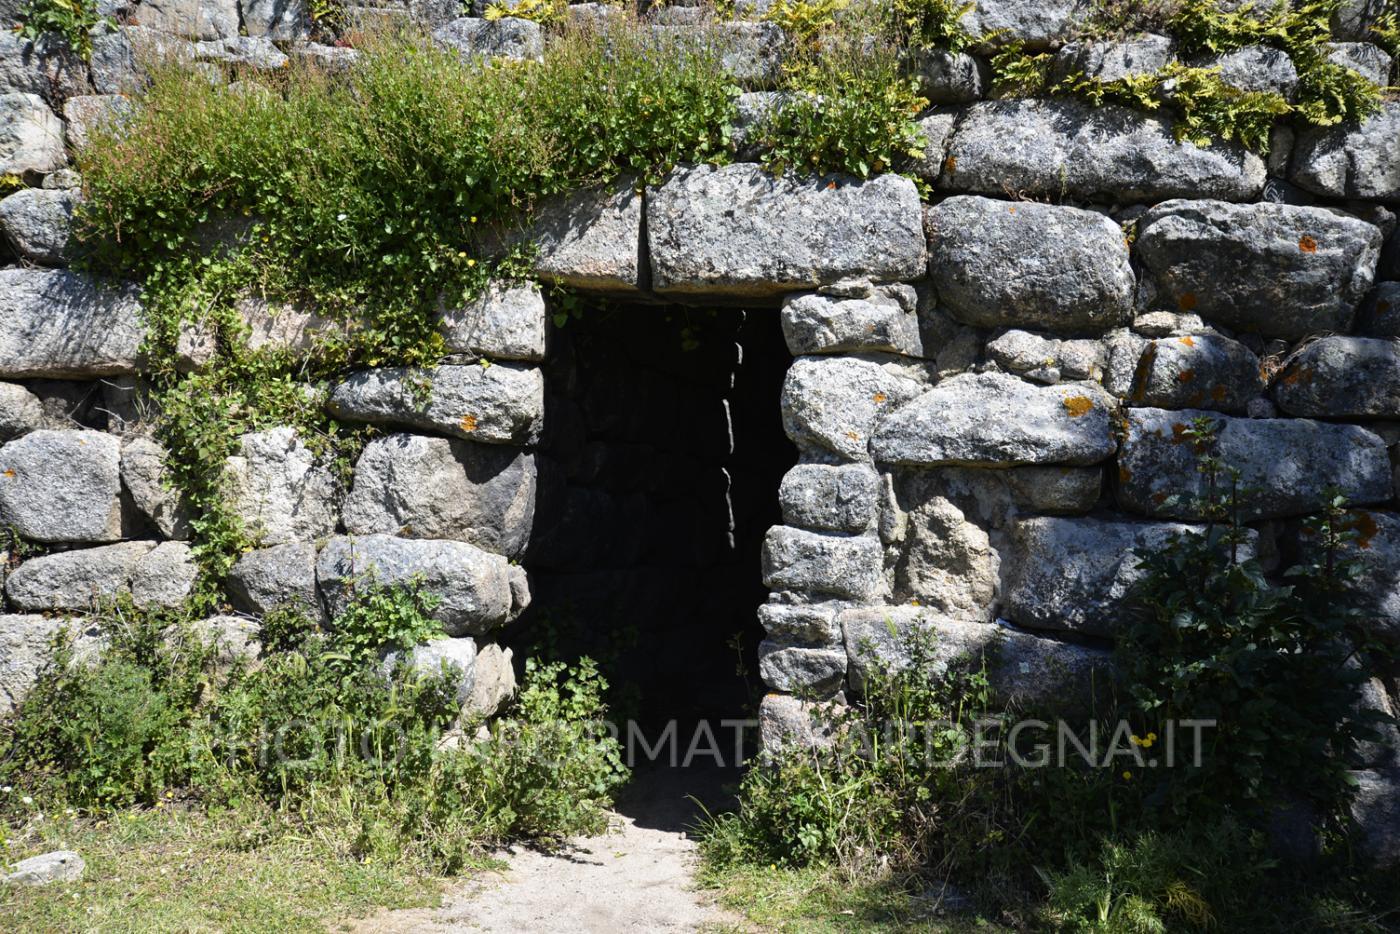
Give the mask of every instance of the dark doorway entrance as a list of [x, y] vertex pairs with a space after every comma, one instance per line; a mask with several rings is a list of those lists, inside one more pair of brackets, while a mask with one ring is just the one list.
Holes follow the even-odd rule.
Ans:
[[754, 615], [766, 593], [760, 581], [760, 547], [765, 530], [780, 521], [776, 488], [797, 454], [782, 430], [779, 399], [789, 360], [777, 313], [610, 304], [594, 306], [552, 333], [546, 365], [546, 426], [540, 449], [540, 487], [533, 539], [523, 561], [531, 576], [533, 603], [510, 639], [519, 654], [571, 660], [587, 654], [599, 662], [611, 683], [615, 717], [634, 718], [652, 735], [676, 719], [683, 738], [698, 720], [750, 716], [760, 692], [754, 652], [762, 634]]

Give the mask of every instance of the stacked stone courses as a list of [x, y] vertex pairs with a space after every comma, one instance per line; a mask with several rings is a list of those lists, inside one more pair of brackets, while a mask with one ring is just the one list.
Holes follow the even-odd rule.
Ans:
[[[986, 650], [1001, 693], [1028, 704], [1071, 702], [1106, 665], [1137, 570], [1134, 549], [1152, 548], [1204, 521], [1188, 502], [1203, 482], [1182, 431], [1201, 415], [1217, 424], [1220, 457], [1243, 472], [1252, 552], [1271, 570], [1300, 548], [1300, 523], [1332, 488], [1343, 492], [1364, 534], [1353, 546], [1364, 570], [1357, 590], [1376, 636], [1395, 645], [1400, 629], [1400, 102], [1360, 125], [1277, 132], [1267, 159], [1232, 144], [1177, 142], [1168, 117], [1063, 98], [990, 99], [986, 49], [924, 61], [926, 151], [894, 175], [773, 178], [755, 162], [679, 167], [650, 187], [630, 178], [548, 202], [515, 237], [538, 242], [534, 283], [500, 283], [471, 305], [442, 312], [449, 356], [431, 371], [426, 399], [413, 373], [391, 367], [347, 374], [324, 399], [338, 421], [382, 426], [345, 484], [288, 425], [242, 436], [227, 466], [233, 507], [261, 544], [233, 565], [227, 596], [246, 622], [290, 602], [328, 618], [364, 580], [425, 582], [448, 637], [418, 654], [459, 665], [465, 697], [489, 709], [509, 678], [509, 658], [492, 642], [530, 601], [529, 546], [534, 526], [550, 312], [540, 284], [639, 303], [735, 306], [779, 317], [792, 358], [780, 401], [783, 427], [800, 454], [778, 491], [784, 523], [767, 533], [759, 575], [772, 594], [761, 609], [764, 742], [808, 736], [807, 706], [857, 694], [874, 660], [900, 664], [898, 633], [933, 631], [944, 656]], [[194, 23], [147, 0], [137, 22], [95, 39], [92, 62], [41, 54], [22, 38], [0, 35], [0, 171], [26, 183], [0, 202], [10, 265], [0, 273], [0, 521], [25, 547], [4, 565], [0, 647], [0, 710], [23, 696], [55, 627], [120, 594], [145, 607], [179, 606], [196, 580], [189, 518], [139, 404], [145, 330], [138, 288], [72, 272], [71, 215], [83, 195], [69, 160], [98, 121], [119, 119], [141, 77], [133, 49], [150, 42], [229, 77], [229, 64], [275, 68], [291, 54], [352, 68], [353, 52], [317, 46], [291, 4], [198, 0]], [[974, 31], [1018, 38], [1109, 76], [1171, 59], [1160, 41], [1065, 45], [1086, 3], [981, 2]], [[375, 8], [380, 15], [416, 17], [462, 53], [537, 57], [545, 40], [533, 22], [460, 16], [427, 3]], [[731, 68], [745, 86], [741, 115], [768, 107], [784, 38], [770, 23], [738, 23]], [[327, 321], [250, 298], [239, 307], [259, 344], [298, 348]], [[1394, 814], [1400, 783], [1394, 751], [1380, 747], [1362, 780], [1361, 815]], [[1336, 55], [1388, 83], [1393, 64], [1343, 12]], [[1378, 672], [1369, 696], [1391, 710], [1400, 685]], [[1275, 61], [1242, 73], [1287, 80]], [[242, 632], [237, 617], [218, 617], [212, 625]], [[715, 640], [735, 628], [716, 619]]]

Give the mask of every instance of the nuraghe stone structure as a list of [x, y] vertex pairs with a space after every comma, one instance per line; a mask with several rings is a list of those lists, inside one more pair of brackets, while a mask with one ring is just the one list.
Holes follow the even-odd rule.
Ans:
[[[1395, 468], [1400, 431], [1400, 103], [1362, 125], [1295, 133], [1281, 126], [1268, 161], [1233, 146], [1178, 143], [1162, 117], [1064, 99], [988, 100], [985, 57], [941, 55], [926, 63], [927, 152], [905, 168], [932, 185], [926, 202], [908, 177], [773, 179], [752, 162], [679, 168], [654, 188], [630, 180], [548, 204], [527, 233], [539, 242], [538, 279], [635, 303], [735, 306], [779, 318], [791, 358], [780, 398], [735, 401], [776, 406], [799, 458], [777, 489], [782, 515], [750, 569], [772, 593], [761, 607], [764, 741], [803, 738], [806, 704], [859, 690], [865, 661], [857, 645], [895, 653], [890, 628], [930, 627], [948, 653], [995, 644], [994, 679], [1005, 694], [1047, 701], [1075, 694], [1107, 656], [1135, 568], [1132, 551], [1201, 520], [1174, 497], [1201, 482], [1178, 432], [1201, 412], [1219, 421], [1221, 452], [1261, 494], [1252, 501], [1253, 548], [1272, 567], [1297, 547], [1298, 523], [1329, 486], [1343, 490], [1364, 526], [1362, 595], [1378, 635], [1400, 640], [1400, 517]], [[46, 636], [101, 597], [126, 592], [142, 606], [178, 605], [193, 581], [188, 518], [167, 484], [162, 449], [139, 431], [142, 311], [135, 287], [100, 288], [64, 268], [80, 179], [66, 166], [95, 121], [118, 116], [139, 79], [133, 47], [150, 41], [227, 81], [229, 66], [278, 67], [291, 54], [352, 68], [355, 52], [311, 44], [302, 6], [246, 0], [145, 1], [130, 26], [97, 38], [91, 65], [0, 35], [0, 170], [29, 184], [0, 201], [0, 225], [13, 255], [0, 280], [0, 522], [48, 553], [9, 564], [0, 619], [0, 699], [8, 708], [31, 682]], [[209, 624], [237, 646], [256, 639], [256, 616], [288, 600], [333, 614], [363, 571], [391, 581], [419, 574], [442, 601], [437, 612], [450, 636], [418, 651], [459, 665], [471, 703], [490, 711], [513, 681], [498, 635], [530, 602], [536, 508], [545, 426], [570, 417], [569, 386], [550, 385], [548, 308], [535, 284], [505, 284], [442, 319], [452, 356], [431, 372], [430, 398], [420, 401], [402, 370], [354, 372], [330, 390], [326, 403], [338, 420], [383, 425], [345, 489], [289, 427], [246, 435], [230, 464], [238, 509], [262, 539], [232, 570], [229, 615]], [[426, 19], [441, 41], [469, 52], [537, 56], [544, 37], [524, 20], [454, 19], [453, 4], [406, 3], [379, 12]], [[1400, 775], [1393, 745], [1377, 748], [1357, 804], [1382, 858], [1400, 859]], [[1050, 48], [1071, 30], [1083, 4], [983, 0], [978, 26]], [[768, 24], [738, 23], [732, 67], [749, 89], [739, 108], [748, 122], [768, 108], [783, 36]], [[320, 324], [312, 315], [247, 303], [253, 342], [297, 345]], [[1170, 56], [1169, 43], [1064, 48], [1059, 56], [1105, 76], [1138, 53]], [[1337, 44], [1334, 55], [1385, 84], [1394, 73], [1383, 51], [1359, 41]], [[1392, 710], [1398, 682], [1377, 672], [1371, 702]], [[701, 13], [679, 6], [658, 14], [668, 28], [686, 29]], [[1364, 26], [1346, 21], [1338, 38], [1364, 39]], [[584, 3], [576, 16], [606, 16], [606, 8]], [[739, 159], [755, 158], [737, 126]]]

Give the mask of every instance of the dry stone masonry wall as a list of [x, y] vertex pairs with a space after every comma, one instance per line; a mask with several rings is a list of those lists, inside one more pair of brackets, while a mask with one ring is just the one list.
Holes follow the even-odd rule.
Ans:
[[[791, 361], [780, 398], [734, 399], [736, 405], [776, 405], [800, 458], [777, 490], [784, 523], [769, 530], [755, 574], [772, 592], [761, 608], [764, 741], [807, 737], [806, 705], [858, 692], [873, 657], [898, 663], [898, 632], [929, 629], [946, 655], [988, 648], [1002, 693], [1028, 702], [1072, 701], [1107, 659], [1136, 570], [1133, 554], [1203, 520], [1182, 498], [1202, 482], [1181, 432], [1199, 414], [1218, 421], [1220, 453], [1252, 488], [1250, 548], [1271, 567], [1298, 545], [1298, 522], [1330, 487], [1343, 491], [1367, 532], [1358, 543], [1365, 600], [1378, 636], [1400, 639], [1400, 521], [1396, 468], [1400, 430], [1400, 102], [1361, 125], [1278, 132], [1267, 160], [1234, 145], [1178, 143], [1166, 116], [1067, 99], [991, 100], [985, 55], [932, 53], [924, 64], [926, 152], [904, 168], [932, 187], [927, 201], [907, 176], [773, 178], [752, 162], [679, 168], [652, 187], [627, 179], [548, 204], [525, 234], [539, 243], [538, 279], [637, 303], [739, 306], [779, 317]], [[29, 185], [0, 201], [0, 225], [14, 262], [0, 276], [0, 522], [15, 531], [0, 620], [0, 704], [21, 695], [58, 621], [119, 593], [144, 606], [178, 605], [194, 582], [189, 517], [166, 481], [162, 449], [143, 434], [137, 387], [144, 324], [135, 288], [69, 273], [69, 220], [81, 189], [67, 162], [95, 121], [118, 119], [139, 79], [133, 48], [153, 42], [227, 80], [229, 63], [275, 68], [291, 54], [347, 65], [355, 53], [314, 44], [297, 4], [201, 0], [179, 5], [145, 0], [125, 27], [97, 39], [90, 65], [0, 36], [0, 171]], [[488, 710], [510, 689], [510, 658], [493, 640], [530, 603], [530, 541], [550, 534], [535, 521], [543, 433], [550, 420], [581, 417], [567, 386], [550, 385], [546, 302], [535, 285], [500, 285], [473, 305], [443, 314], [450, 356], [426, 376], [392, 368], [356, 372], [332, 388], [325, 404], [338, 420], [383, 426], [343, 484], [287, 426], [244, 436], [228, 465], [237, 510], [263, 544], [237, 561], [228, 584], [232, 608], [253, 618], [289, 601], [333, 615], [368, 570], [384, 581], [424, 579], [449, 637], [414, 652], [425, 665], [446, 657], [463, 672], [462, 697]], [[411, 2], [375, 10], [425, 21], [462, 54], [540, 55], [541, 30], [525, 20], [455, 16], [455, 5]], [[1060, 47], [1089, 4], [984, 0], [972, 15], [974, 33], [1019, 38], [1031, 48]], [[769, 23], [739, 23], [730, 67], [749, 89], [738, 108], [748, 125], [769, 106], [783, 39]], [[1110, 78], [1157, 68], [1175, 55], [1169, 39], [1062, 46], [1055, 66]], [[1398, 765], [1382, 747], [1362, 781], [1358, 809], [1374, 828], [1400, 824]], [[1387, 54], [1365, 41], [1366, 3], [1342, 11], [1334, 56], [1385, 84], [1395, 75]], [[319, 323], [298, 311], [248, 304], [244, 311], [256, 341], [294, 346]], [[1291, 67], [1282, 52], [1219, 63], [1238, 82], [1287, 89]], [[668, 5], [658, 28], [685, 29], [704, 13]], [[1369, 694], [1379, 708], [1394, 705], [1398, 684], [1378, 676]], [[210, 628], [247, 640], [246, 617], [215, 618]], [[1396, 835], [1377, 831], [1376, 846], [1394, 860]], [[603, 16], [608, 8], [581, 3], [573, 16]]]

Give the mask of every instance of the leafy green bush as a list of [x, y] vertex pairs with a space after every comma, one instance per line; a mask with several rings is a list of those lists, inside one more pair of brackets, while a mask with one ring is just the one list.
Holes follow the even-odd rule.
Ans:
[[871, 41], [846, 45], [832, 38], [820, 54], [788, 64], [788, 91], [780, 106], [774, 108], [758, 131], [758, 144], [764, 151], [764, 164], [775, 173], [790, 172], [820, 174], [838, 172], [864, 177], [887, 171], [902, 158], [921, 155], [922, 138], [913, 120], [927, 102], [917, 95], [917, 81], [904, 73], [891, 48]]
[[548, 837], [598, 829], [615, 788], [626, 778], [617, 743], [602, 729], [604, 683], [588, 659], [573, 668], [527, 664], [523, 690], [483, 742], [470, 738], [477, 724], [459, 722], [456, 687], [448, 675], [384, 666], [383, 652], [413, 645], [441, 631], [430, 615], [433, 604], [413, 587], [367, 587], [326, 630], [290, 611], [271, 614], [263, 631], [263, 653], [256, 664], [220, 668], [215, 654], [178, 614], [143, 615], [117, 606], [102, 621], [106, 645], [96, 662], [80, 657], [70, 640], [60, 640], [54, 658], [16, 715], [0, 727], [0, 780], [51, 802], [100, 811], [133, 804], [152, 805], [176, 794], [216, 807], [255, 803], [344, 834], [355, 855], [395, 860], [409, 850], [439, 869], [456, 869], [487, 846], [514, 837]]
[[112, 20], [100, 13], [95, 0], [27, 0], [18, 12], [19, 25], [17, 30], [21, 36], [38, 42], [47, 41], [56, 36], [70, 49], [85, 60], [91, 58], [92, 46], [91, 36], [94, 30], [113, 25]]
[[1183, 819], [1204, 819], [1207, 811], [1227, 808], [1253, 815], [1305, 800], [1326, 818], [1340, 815], [1349, 797], [1357, 742], [1380, 738], [1373, 729], [1375, 718], [1358, 714], [1367, 640], [1359, 611], [1347, 594], [1356, 566], [1345, 559], [1345, 545], [1357, 536], [1346, 520], [1341, 497], [1332, 495], [1306, 529], [1315, 546], [1285, 573], [1285, 586], [1268, 583], [1258, 559], [1244, 552], [1249, 537], [1239, 518], [1251, 491], [1238, 489], [1238, 475], [1214, 456], [1214, 421], [1202, 416], [1182, 434], [1198, 450], [1207, 490], [1196, 508], [1212, 519], [1204, 532], [1179, 535], [1162, 549], [1139, 555], [1145, 575], [1136, 592], [1136, 610], [1118, 645], [1119, 675], [1141, 721], [1138, 733], [1161, 732], [1167, 720], [1212, 719], [1218, 722], [1198, 768], [1164, 773], [1157, 797]]

